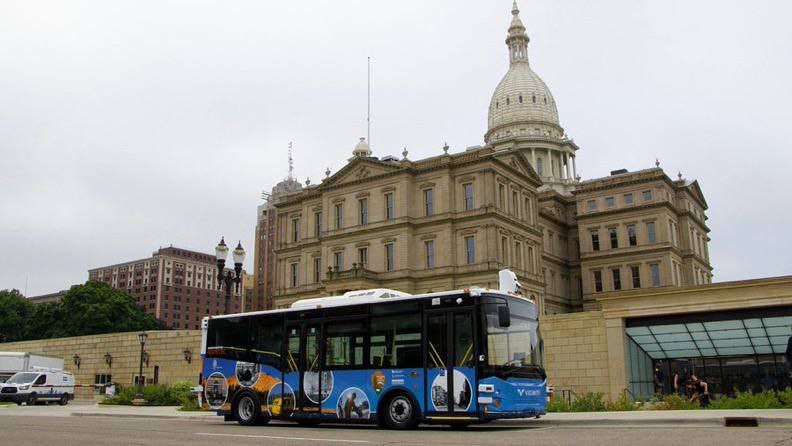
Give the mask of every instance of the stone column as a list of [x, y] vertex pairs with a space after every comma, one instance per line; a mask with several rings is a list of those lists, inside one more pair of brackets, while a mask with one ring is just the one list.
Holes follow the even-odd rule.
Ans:
[[536, 160], [535, 148], [531, 148], [532, 164], [532, 166], [537, 173], [538, 173], [537, 161]]
[[607, 346], [608, 351], [607, 355], [609, 367], [609, 391], [610, 399], [614, 401], [618, 398], [623, 391], [628, 388], [627, 375], [627, 361], [625, 345], [625, 324], [623, 318], [606, 318], [605, 323]]
[[574, 178], [571, 173], [571, 157], [569, 154], [565, 154], [565, 159], [566, 175], [567, 179], [574, 179]]
[[576, 169], [575, 160], [576, 157], [573, 154], [572, 159], [573, 172], [574, 178], [577, 178], [577, 173]]
[[547, 175], [552, 178], [554, 177], [554, 173], [553, 166], [551, 150], [548, 148], [547, 150], [546, 148], [547, 154], [548, 167], [550, 175]]

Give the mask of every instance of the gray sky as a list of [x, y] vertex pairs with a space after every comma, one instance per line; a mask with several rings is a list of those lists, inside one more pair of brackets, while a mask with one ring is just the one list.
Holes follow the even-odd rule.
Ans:
[[[250, 250], [245, 267], [251, 271], [255, 210], [261, 194], [287, 174], [287, 143], [293, 140], [296, 177], [320, 180], [325, 169], [340, 170], [360, 136], [365, 135], [366, 56], [373, 57], [372, 149], [375, 155], [399, 154], [406, 145], [412, 159], [439, 154], [445, 140], [454, 152], [483, 142], [489, 97], [507, 68], [506, 34], [512, 0], [292, 1], [4, 1], [0, 2], [0, 248], [0, 288], [27, 288], [28, 296], [55, 291], [86, 280], [89, 268], [148, 256], [160, 246], [172, 245], [211, 253], [221, 234]], [[699, 180], [709, 203], [710, 251], [716, 281], [792, 274], [792, 202], [788, 190], [792, 153], [789, 142], [792, 95], [792, 1], [579, 1], [521, 0], [521, 16], [531, 38], [529, 55], [533, 69], [545, 80], [556, 98], [562, 125], [581, 147], [576, 165], [584, 178], [603, 176], [617, 167], [635, 170], [653, 166], [656, 157], [669, 175]]]

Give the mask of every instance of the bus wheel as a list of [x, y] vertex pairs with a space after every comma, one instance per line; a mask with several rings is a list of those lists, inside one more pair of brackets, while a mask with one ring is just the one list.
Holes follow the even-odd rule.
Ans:
[[388, 400], [385, 406], [384, 421], [385, 426], [392, 429], [410, 429], [415, 427], [418, 423], [418, 417], [417, 408], [411, 399], [407, 395], [401, 394], [396, 394]]
[[59, 405], [64, 406], [68, 404], [68, 400], [69, 400], [68, 394], [63, 394], [59, 401], [58, 400]]
[[237, 400], [233, 410], [234, 416], [238, 423], [242, 425], [249, 426], [257, 424], [261, 416], [261, 409], [257, 399], [253, 394], [247, 392], [240, 396]]

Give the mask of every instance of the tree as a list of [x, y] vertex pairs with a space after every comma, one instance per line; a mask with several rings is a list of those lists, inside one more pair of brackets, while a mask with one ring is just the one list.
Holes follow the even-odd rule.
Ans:
[[0, 290], [0, 334], [5, 342], [10, 342], [28, 339], [28, 335], [30, 332], [29, 322], [34, 312], [34, 305], [27, 300], [17, 289], [9, 290]]
[[113, 288], [106, 284], [89, 280], [86, 284], [73, 286], [66, 294], [59, 305], [60, 317], [55, 330], [52, 334], [56, 336], [78, 336], [105, 333], [147, 330], [154, 329], [158, 326], [155, 318], [141, 311], [132, 297], [124, 291]]

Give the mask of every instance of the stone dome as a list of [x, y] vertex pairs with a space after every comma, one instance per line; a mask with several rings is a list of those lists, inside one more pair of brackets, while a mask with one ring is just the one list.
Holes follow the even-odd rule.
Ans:
[[368, 157], [372, 156], [372, 152], [367, 141], [365, 137], [360, 137], [358, 142], [353, 150], [353, 157]]
[[[513, 18], [509, 27], [506, 43], [509, 48], [510, 64], [509, 69], [496, 88], [492, 96], [488, 112], [488, 131], [485, 139], [490, 139], [494, 136], [514, 135], [534, 132], [535, 128], [526, 125], [544, 124], [556, 129], [551, 132], [560, 134], [561, 130], [555, 101], [546, 84], [530, 67], [527, 52], [527, 47], [530, 40], [519, 17], [519, 10], [515, 2], [512, 11]], [[539, 133], [546, 134], [549, 130], [543, 127]]]
[[555, 101], [550, 91], [544, 82], [530, 67], [527, 62], [523, 63], [513, 63], [494, 91], [489, 108], [488, 129], [520, 122], [541, 122], [560, 125]]

